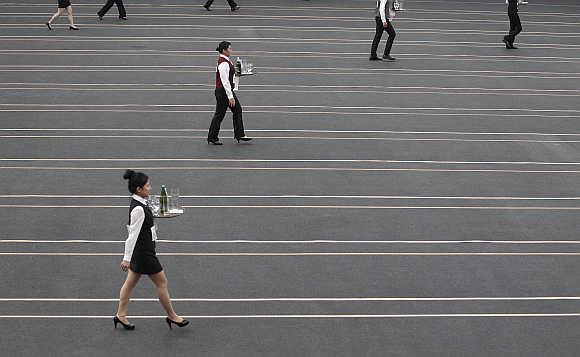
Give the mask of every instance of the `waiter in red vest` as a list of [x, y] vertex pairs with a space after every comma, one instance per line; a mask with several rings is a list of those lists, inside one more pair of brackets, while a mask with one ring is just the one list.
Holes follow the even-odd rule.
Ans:
[[208, 144], [219, 145], [223, 145], [218, 136], [221, 124], [229, 107], [233, 114], [234, 137], [238, 142], [243, 141], [244, 143], [253, 139], [245, 136], [242, 115], [242, 107], [237, 97], [233, 91], [236, 90], [235, 79], [235, 68], [230, 58], [233, 52], [231, 48], [231, 43], [223, 40], [216, 49], [219, 53], [216, 72], [216, 87], [215, 91], [216, 103], [216, 109], [209, 129], [208, 138]]

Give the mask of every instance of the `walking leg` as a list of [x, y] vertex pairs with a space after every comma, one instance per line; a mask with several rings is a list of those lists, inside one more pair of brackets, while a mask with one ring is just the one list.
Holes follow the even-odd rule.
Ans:
[[236, 103], [234, 107], [230, 107], [231, 110], [233, 114], [233, 118], [234, 136], [237, 139], [241, 138], [245, 136], [244, 127], [242, 117], [242, 107], [240, 102], [235, 94], [234, 95], [234, 96]]
[[126, 11], [123, 4], [122, 0], [115, 0], [118, 9], [119, 17], [120, 18], [126, 18]]
[[390, 54], [394, 40], [396, 36], [396, 32], [392, 24], [387, 19], [388, 26], [386, 30], [389, 36], [387, 42], [384, 53], [385, 58], [386, 57], [390, 56]]
[[113, 5], [114, 4], [114, 0], [107, 0], [107, 1], [103, 7], [97, 13], [99, 17], [103, 17], [110, 9]]
[[375, 17], [376, 23], [376, 30], [374, 38], [372, 43], [371, 50], [371, 58], [377, 57], [377, 51], [380, 40], [381, 40], [382, 34], [384, 30], [383, 24], [380, 17]]
[[216, 98], [216, 107], [214, 115], [211, 122], [208, 134], [208, 141], [217, 141], [219, 137], [219, 133], [221, 124], [225, 116], [228, 106], [228, 101], [225, 92], [226, 91], [216, 90], [215, 94]]
[[167, 279], [165, 274], [162, 270], [161, 272], [149, 276], [155, 285], [158, 298], [161, 304], [166, 312], [168, 317], [172, 320], [180, 323], [183, 319], [178, 316], [175, 312], [172, 305], [168, 288], [168, 284]]
[[126, 317], [127, 313], [127, 307], [133, 290], [136, 286], [141, 276], [142, 275], [134, 272], [129, 269], [125, 282], [120, 290], [119, 296], [119, 304], [118, 309], [117, 316], [123, 323], [128, 324]]

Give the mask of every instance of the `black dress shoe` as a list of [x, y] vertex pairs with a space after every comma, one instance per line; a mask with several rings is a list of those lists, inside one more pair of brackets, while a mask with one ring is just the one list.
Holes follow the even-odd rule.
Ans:
[[371, 55], [369, 58], [370, 61], [382, 61], [382, 59], [375, 55]]
[[127, 17], [125, 16], [119, 16], [119, 19], [125, 21], [127, 20]]
[[240, 143], [240, 141], [244, 142], [248, 142], [254, 139], [248, 137], [244, 136], [245, 137], [236, 138], [237, 142]]
[[117, 324], [121, 324], [125, 330], [133, 330], [135, 329], [135, 325], [130, 324], [126, 324], [121, 321], [116, 315], [113, 320], [115, 328], [117, 328]]
[[392, 61], [396, 61], [396, 58], [389, 55], [383, 55], [382, 59]]
[[207, 5], [203, 5], [203, 6], [207, 11], [211, 11], [210, 7]]
[[510, 43], [510, 47], [511, 45], [510, 49], [518, 49], [518, 47], [517, 47], [512, 43]]
[[172, 324], [174, 324], [181, 328], [187, 326], [189, 323], [189, 321], [184, 319], [180, 322], [177, 322], [172, 320], [168, 317], [166, 317], [166, 322], [171, 330], [172, 328]]
[[231, 11], [234, 12], [239, 10], [240, 8], [240, 7], [236, 5], [236, 6], [231, 8]]
[[209, 139], [207, 140], [208, 144], [219, 145], [223, 145], [223, 143], [218, 140], [220, 139], [215, 139], [213, 140]]

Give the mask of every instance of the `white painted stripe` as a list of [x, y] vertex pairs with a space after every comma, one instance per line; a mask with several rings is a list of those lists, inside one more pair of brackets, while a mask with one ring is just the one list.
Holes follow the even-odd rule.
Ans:
[[[358, 92], [351, 89], [369, 89], [384, 90], [382, 92], [390, 93], [394, 90], [418, 90], [441, 91], [458, 91], [462, 93], [466, 91], [501, 92], [501, 96], [506, 95], [504, 92], [519, 92], [542, 93], [542, 95], [553, 93], [580, 93], [579, 89], [542, 89], [520, 88], [497, 88], [475, 87], [444, 87], [422, 86], [385, 86], [367, 85], [363, 86], [359, 85], [292, 85], [282, 84], [278, 85], [262, 84], [244, 84], [244, 91], [253, 88], [266, 88], [276, 90], [283, 88], [304, 89], [316, 89], [319, 93], [321, 88], [326, 90], [335, 88], [344, 89], [349, 89], [349, 92]], [[8, 82], [0, 84], [6, 87], [0, 89], [39, 89], [46, 90], [48, 86], [57, 87], [63, 90], [79, 90], [79, 87], [88, 87], [88, 90], [135, 90], [144, 89], [141, 87], [154, 87], [146, 90], [166, 90], [179, 87], [189, 90], [194, 90], [207, 91], [207, 88], [214, 88], [214, 85], [203, 83], [137, 83], [133, 84], [121, 83], [67, 83], [35, 82]], [[377, 132], [375, 131], [370, 131], [352, 130], [351, 132]], [[321, 132], [315, 130], [311, 130], [311, 132]], [[395, 131], [381, 131], [384, 132], [397, 132]], [[300, 131], [288, 129], [287, 131]], [[344, 131], [332, 131], [335, 132], [346, 132]], [[264, 131], [273, 131], [271, 130], [261, 130]]]
[[[47, 68], [38, 68], [16, 69], [0, 68], [0, 72], [75, 72], [97, 72], [101, 73], [105, 72], [149, 72], [172, 73], [201, 73], [208, 74], [213, 72], [206, 70], [172, 69], [168, 69], [153, 67], [151, 68], [129, 68], [119, 69], [115, 68], [97, 69], [75, 68], [61, 68], [57, 69]], [[574, 76], [570, 74], [563, 73], [559, 76], [551, 75], [547, 76], [518, 74], [521, 72], [511, 72], [503, 74], [475, 74], [461, 73], [457, 74], [451, 73], [435, 73], [431, 70], [424, 70], [430, 73], [411, 72], [407, 73], [395, 73], [397, 72], [388, 73], [389, 76], [422, 76], [441, 77], [502, 78], [548, 79], [571, 80], [580, 79], [580, 76]], [[376, 78], [377, 73], [369, 72], [340, 72], [318, 71], [299, 71], [294, 70], [290, 71], [260, 71], [259, 75], [271, 75], [292, 74], [290, 75], [305, 74], [310, 75], [314, 74], [324, 76], [361, 76], [368, 75]], [[443, 70], [449, 72], [461, 72], [458, 70]], [[406, 69], [403, 71], [411, 71]]]
[[[7, 41], [28, 41], [32, 40], [51, 41], [82, 42], [86, 41], [90, 42], [94, 41], [105, 42], [138, 42], [142, 41], [155, 42], [159, 41], [168, 42], [193, 41], [202, 43], [206, 41], [215, 41], [215, 37], [197, 36], [118, 36], [113, 38], [106, 36], [55, 36], [48, 35], [44, 36], [32, 35], [29, 36], [23, 35], [16, 36], [12, 35], [0, 35], [0, 39]], [[369, 39], [319, 38], [279, 37], [241, 37], [237, 38], [231, 38], [231, 41], [241, 42], [280, 43], [296, 42], [297, 43], [328, 44], [368, 44]], [[468, 46], [472, 47], [477, 46], [493, 47], [498, 48], [498, 42], [460, 41], [411, 40], [397, 41], [398, 46], [418, 45], [429, 46], [427, 45], [464, 46]], [[522, 42], [520, 44], [536, 48], [562, 48], [575, 49], [580, 48], [579, 44], [556, 44], [552, 42], [548, 43], [528, 43]]]
[[[61, 52], [66, 54], [77, 53], [84, 53], [92, 55], [105, 54], [124, 56], [132, 54], [137, 55], [144, 55], [159, 56], [165, 54], [173, 55], [173, 54], [196, 55], [214, 58], [216, 53], [208, 51], [184, 50], [150, 50], [144, 49], [140, 50], [106, 49], [28, 49], [24, 50], [8, 49], [0, 49], [0, 53], [19, 53], [22, 51], [33, 53], [50, 53]], [[531, 56], [499, 55], [495, 56], [487, 55], [459, 54], [421, 53], [405, 53], [397, 55], [402, 58], [412, 58], [412, 56], [423, 59], [426, 57], [430, 60], [437, 58], [442, 58], [447, 61], [454, 60], [464, 61], [470, 59], [483, 60], [487, 62], [494, 61], [507, 61], [511, 62], [524, 60], [533, 62], [546, 61], [552, 63], [560, 61], [567, 62], [578, 62], [580, 58], [576, 57], [546, 56]], [[258, 56], [262, 58], [277, 58], [286, 56], [295, 57], [303, 56], [308, 57], [319, 57], [328, 58], [328, 56], [335, 56], [339, 59], [348, 56], [356, 56], [348, 58], [367, 58], [367, 56], [357, 52], [326, 52], [304, 51], [247, 51], [239, 51], [240, 55], [249, 56]]]
[[[556, 113], [560, 112], [567, 113], [580, 113], [580, 109], [541, 109], [519, 108], [512, 107], [508, 108], [478, 108], [456, 107], [402, 107], [380, 106], [338, 106], [316, 105], [247, 105], [246, 108], [266, 108], [311, 109], [368, 110], [406, 110], [429, 111], [467, 111], [465, 112], [480, 111], [486, 113], [497, 111], [502, 112], [519, 112], [542, 113]], [[0, 106], [13, 107], [111, 107], [120, 108], [143, 107], [161, 108], [170, 107], [203, 107], [214, 108], [215, 104], [70, 104], [66, 103], [58, 104], [36, 104], [28, 103], [24, 104], [12, 103], [0, 103]]]
[[[365, 6], [355, 7], [311, 6], [303, 6], [287, 7], [271, 5], [244, 5], [244, 9], [254, 9], [268, 11], [306, 11], [313, 12], [317, 11], [332, 12], [345, 12], [352, 13], [358, 11], [367, 14], [373, 9]], [[505, 17], [505, 11], [473, 10], [458, 9], [457, 7], [442, 10], [439, 5], [439, 9], [419, 8], [408, 8], [407, 12], [412, 13], [418, 13], [422, 12], [451, 14], [456, 13], [463, 14], [486, 15], [492, 15]], [[199, 5], [187, 4], [132, 4], [132, 8], [149, 8], [154, 7], [156, 10], [160, 8], [199, 8]], [[579, 15], [571, 13], [553, 12], [545, 12], [537, 13], [526, 11], [524, 7], [520, 12], [524, 13], [526, 17], [540, 16], [543, 17], [578, 17]], [[23, 7], [28, 8], [32, 6], [51, 7], [51, 5], [43, 4], [26, 4], [10, 3], [3, 6], [8, 7]], [[100, 6], [100, 4], [84, 4], [75, 4], [75, 7], [91, 6], [90, 7]], [[533, 4], [532, 7], [544, 5], [545, 4]], [[569, 5], [561, 5], [557, 4], [554, 6], [571, 6]], [[550, 4], [550, 8], [555, 5]], [[421, 1], [415, 1], [416, 4]]]
[[[190, 319], [277, 319], [281, 318], [300, 319], [348, 319], [353, 318], [358, 319], [381, 318], [543, 318], [554, 317], [558, 318], [569, 317], [579, 317], [580, 313], [494, 313], [482, 314], [395, 314], [373, 315], [369, 314], [349, 315], [345, 314], [341, 315], [278, 315], [182, 315], [183, 318]], [[0, 315], [0, 319], [111, 319], [114, 315]], [[142, 315], [140, 316], [126, 316], [130, 319], [163, 319], [167, 316]]]
[[[141, 37], [133, 39], [116, 38], [112, 37], [96, 38], [85, 37], [77, 38], [70, 36], [62, 38], [55, 37], [43, 38], [11, 38], [1, 39], [4, 41], [19, 41], [36, 42], [41, 41], [45, 43], [50, 42], [105, 42], [110, 43], [129, 42], [133, 43], [140, 42], [186, 43], [194, 41], [199, 44], [204, 43], [214, 43], [216, 40], [194, 39], [184, 39], [174, 38], [146, 39]], [[333, 45], [358, 45], [362, 46], [368, 42], [368, 40], [342, 40], [341, 42], [329, 40], [316, 40], [312, 39], [290, 40], [262, 39], [258, 38], [256, 39], [231, 39], [239, 43], [268, 43], [277, 45], [286, 44], [317, 45], [324, 45], [328, 46]], [[405, 47], [409, 46], [414, 47], [418, 46], [429, 47], [444, 47], [448, 48], [453, 47], [486, 48], [499, 48], [498, 44], [493, 42], [488, 43], [452, 42], [420, 41], [402, 41], [396, 45]], [[575, 50], [579, 48], [577, 45], [565, 44], [540, 44], [526, 43], [522, 42], [521, 45], [528, 47], [526, 48], [560, 50]]]
[[[362, 137], [325, 137], [321, 136], [317, 137], [311, 136], [254, 136], [254, 139], [262, 140], [266, 139], [273, 140], [312, 140], [319, 141], [323, 140], [332, 141], [406, 141], [429, 142], [506, 142], [541, 143], [580, 143], [580, 140], [543, 140], [521, 139], [471, 139], [449, 138], [416, 138]], [[207, 139], [207, 136], [190, 136], [168, 135], [0, 135], [0, 138], [9, 139], [107, 139], [182, 139], [186, 140], [199, 139]]]
[[[317, 16], [295, 15], [276, 15], [238, 14], [234, 15], [237, 20], [246, 20], [261, 21], [268, 20], [297, 22], [298, 21], [315, 21], [318, 23], [324, 21], [352, 23], [353, 22], [360, 22], [369, 23], [372, 19], [372, 15], [366, 16]], [[487, 18], [469, 19], [463, 19], [458, 17], [450, 18], [442, 18], [434, 17], [426, 18], [405, 16], [397, 19], [397, 23], [429, 23], [434, 25], [454, 23], [457, 24], [475, 24], [479, 23], [490, 24], [505, 24], [505, 20], [495, 20]], [[191, 20], [196, 19], [213, 21], [218, 20], [224, 20], [231, 21], [232, 16], [228, 14], [207, 14], [197, 15], [189, 13], [132, 13], [130, 18], [135, 19], [184, 19]], [[0, 14], [0, 18], [14, 19], [21, 18], [45, 18], [47, 13], [32, 13], [4, 12]], [[533, 26], [538, 26], [568, 27], [577, 26], [577, 22], [549, 21], [536, 21]], [[96, 15], [89, 15], [75, 14], [75, 18], [85, 18], [94, 19]]]
[[[507, 256], [511, 257], [516, 256], [580, 256], [580, 252], [294, 252], [290, 253], [278, 252], [211, 252], [207, 253], [193, 252], [185, 252], [163, 253], [157, 252], [156, 256], [177, 256], [218, 257], [242, 256], [246, 257], [267, 256], [370, 256], [429, 256], [433, 257], [448, 256]], [[107, 256], [122, 257], [124, 253], [97, 253], [75, 252], [0, 252], [0, 256], [71, 256], [76, 257], [99, 256]]]
[[[361, 4], [361, 6], [354, 7], [340, 6], [298, 6], [287, 7], [276, 5], [244, 5], [244, 9], [282, 10], [291, 10], [289, 11], [304, 10], [312, 11], [319, 10], [343, 11], [348, 12], [359, 11], [367, 13], [373, 8]], [[452, 12], [482, 14], [495, 14], [505, 16], [505, 11], [473, 10], [468, 10], [460, 9], [456, 6], [442, 10], [441, 7], [442, 2], [438, 1], [415, 0], [413, 4], [422, 3], [436, 3], [439, 9], [424, 8], [409, 8], [408, 11], [417, 12], [436, 12], [447, 13]], [[200, 4], [163, 4], [141, 3], [134, 3], [131, 7], [142, 8], [154, 7], [157, 11], [158, 8], [200, 8]], [[580, 6], [546, 3], [532, 3], [520, 10], [527, 15], [533, 15], [533, 12], [524, 11], [526, 8], [547, 7], [551, 9], [554, 7], [566, 7], [577, 8]], [[28, 7], [33, 6], [52, 7], [52, 4], [40, 3], [29, 4], [17, 3], [4, 3], [5, 7]], [[569, 13], [551, 12], [544, 12], [542, 11], [540, 15], [570, 16], [574, 17], [579, 15]], [[81, 3], [76, 5], [77, 7], [88, 6], [92, 7], [103, 5], [99, 3]], [[227, 9], [228, 7], [216, 5], [215, 8]], [[496, 8], [504, 9], [503, 4], [498, 4]], [[463, 0], [460, 4], [464, 5], [467, 3]], [[460, 3], [456, 2], [449, 1], [445, 3]]]
[[[318, 26], [267, 26], [269, 25], [231, 26], [203, 25], [199, 24], [174, 24], [170, 23], [166, 24], [114, 24], [110, 23], [106, 28], [122, 28], [125, 30], [162, 30], [171, 29], [175, 30], [186, 29], [209, 30], [213, 32], [225, 31], [230, 32], [234, 30], [260, 31], [277, 32], [290, 32], [294, 33], [298, 32], [313, 33], [317, 32], [328, 33], [369, 33], [369, 27], [346, 27]], [[439, 34], [471, 36], [492, 36], [505, 35], [505, 31], [489, 31], [473, 29], [465, 29], [461, 30], [453, 29], [419, 28], [403, 28], [404, 34]], [[520, 37], [563, 38], [563, 39], [580, 37], [580, 33], [574, 32], [527, 31]], [[37, 27], [39, 23], [4, 23], [0, 24], [0, 28], [21, 29], [28, 29], [32, 27]], [[105, 29], [102, 24], [83, 24], [83, 28]]]
[[[282, 84], [278, 85], [264, 84], [245, 84], [243, 88], [268, 88], [273, 89], [282, 88], [305, 89], [315, 88], [318, 89], [331, 89], [335, 88], [346, 89], [373, 89], [396, 90], [428, 90], [451, 91], [467, 91], [471, 90], [497, 92], [527, 92], [550, 93], [580, 93], [579, 89], [544, 89], [522, 88], [500, 88], [478, 87], [445, 87], [423, 86], [390, 86], [364, 85], [294, 85]], [[25, 88], [35, 88], [44, 89], [48, 86], [71, 88], [75, 90], [79, 87], [88, 87], [93, 90], [96, 87], [103, 87], [107, 89], [114, 87], [126, 88], [132, 90], [144, 87], [162, 88], [164, 90], [168, 88], [180, 87], [190, 89], [195, 89], [199, 87], [213, 88], [214, 85], [203, 83], [137, 83], [133, 84], [123, 83], [62, 83], [40, 82], [6, 82], [0, 84], [14, 90], [15, 85]]]
[[[244, 109], [245, 113], [264, 114], [306, 115], [326, 115], [357, 116], [361, 115], [372, 116], [391, 116], [395, 115], [400, 116], [404, 115], [423, 116], [463, 116], [506, 117], [510, 118], [519, 117], [528, 117], [552, 119], [555, 118], [578, 118], [578, 115], [553, 115], [531, 114], [522, 114], [512, 113], [508, 114], [486, 113], [448, 113], [434, 113], [393, 111], [387, 112], [357, 112], [319, 111], [290, 111], [268, 110], [258, 110]], [[0, 109], [0, 112], [36, 112], [49, 113], [56, 112], [61, 114], [68, 112], [73, 113], [86, 112], [95, 113], [99, 112], [114, 113], [180, 113], [184, 114], [203, 113], [214, 113], [214, 110], [181, 110], [159, 109], [154, 110], [124, 109], [85, 109], [79, 108], [77, 109]], [[187, 121], [191, 121], [191, 117], [187, 117]]]
[[[466, 245], [480, 244], [491, 245], [575, 245], [580, 244], [579, 240], [170, 240], [158, 239], [157, 242], [167, 244], [235, 244], [284, 245], [337, 244], [352, 245], [381, 245], [385, 244], [406, 245], [449, 245], [453, 244]], [[90, 240], [82, 239], [60, 240], [9, 239], [0, 239], [0, 243], [9, 244], [124, 244], [126, 240]]]
[[[269, 199], [273, 198], [280, 199], [384, 199], [407, 200], [541, 200], [580, 200], [580, 197], [525, 197], [503, 196], [421, 196], [399, 195], [304, 195], [289, 194], [285, 195], [180, 195], [180, 198], [199, 198], [220, 199], [224, 198], [233, 199], [241, 198], [248, 199]], [[111, 198], [130, 199], [130, 196], [124, 195], [60, 195], [38, 194], [26, 194], [22, 195], [12, 194], [0, 194], [0, 198], [32, 198], [36, 199], [49, 198]]]
[[[563, 206], [559, 207], [555, 206], [402, 206], [352, 205], [183, 205], [182, 208], [201, 209], [222, 209], [226, 208], [235, 209], [327, 209], [373, 210], [473, 210], [511, 210], [534, 211], [579, 211], [580, 207], [570, 206], [569, 207]], [[125, 209], [129, 207], [125, 205], [38, 205], [6, 204], [0, 206], [0, 208], [30, 208], [43, 209], [47, 208], [54, 209], [80, 209], [121, 208]]]
[[[0, 35], [0, 39], [8, 41], [45, 40], [84, 41], [98, 40], [99, 41], [116, 40], [112, 42], [121, 41], [187, 41], [203, 42], [206, 40], [211, 40], [215, 41], [215, 37], [207, 36], [120, 36], [113, 38], [106, 36], [92, 36], [72, 35], [68, 36], [48, 35]], [[284, 41], [296, 41], [308, 43], [344, 44], [349, 43], [368, 43], [368, 39], [321, 38], [287, 37], [236, 37], [230, 39], [237, 42]], [[485, 45], [492, 45], [497, 46], [497, 42], [459, 41], [409, 40], [398, 42], [405, 45], [433, 44], [442, 44]], [[573, 44], [535, 43], [529, 43], [530, 46], [558, 46], [572, 48], [578, 48], [580, 45]]]
[[[319, 297], [308, 298], [302, 297], [244, 298], [171, 298], [172, 301], [183, 302], [461, 302], [510, 301], [576, 301], [580, 300], [579, 296], [525, 296], [520, 297], [342, 297]], [[0, 302], [118, 302], [119, 298], [0, 298]], [[158, 302], [158, 298], [131, 298], [131, 302]]]
[[[510, 93], [511, 90], [489, 89], [482, 89], [478, 91], [467, 91], [438, 89], [430, 90], [423, 89], [407, 90], [390, 90], [386, 87], [382, 90], [374, 89], [361, 90], [347, 89], [343, 90], [327, 89], [323, 93], [354, 94], [420, 94], [449, 95], [493, 95], [505, 97], [514, 96], [566, 97], [579, 97], [580, 94], [554, 94], [549, 91], [535, 90], [531, 90], [527, 93], [522, 90], [515, 90], [517, 93]], [[76, 92], [81, 91], [87, 91], [94, 92], [98, 91], [113, 92], [120, 92], [151, 91], [155, 92], [159, 91], [166, 92], [208, 92], [207, 88], [185, 88], [168, 87], [149, 88], [115, 87], [104, 88], [92, 87], [84, 88], [64, 85], [62, 86], [24, 87], [0, 87], [0, 90], [9, 91], [21, 90], [30, 91], [41, 91], [46, 92], [47, 90], [70, 91]], [[286, 89], [281, 88], [259, 89], [245, 88], [244, 93], [250, 92], [259, 93], [263, 92], [284, 93], [320, 93], [320, 90], [308, 90]], [[566, 93], [566, 90], [561, 91]]]
[[[432, 3], [437, 5], [446, 4], [458, 4], [454, 6], [464, 5], [473, 6], [484, 5], [488, 6], [488, 4], [477, 0], [473, 1], [469, 1], [467, 0], [461, 1], [447, 0], [443, 2], [439, 0], [415, 0], [414, 3]], [[557, 7], [578, 8], [578, 5], [562, 4], [553, 4], [553, 2], [547, 2], [541, 3], [533, 2], [525, 6], [533, 9], [538, 8], [550, 8]], [[504, 2], [495, 4], [500, 8], [505, 8]], [[358, 0], [364, 2], [366, 0]], [[357, 0], [351, 0], [356, 2]]]
[[[476, 136], [480, 135], [491, 136], [510, 136], [515, 135], [520, 136], [580, 136], [580, 133], [554, 133], [522, 132], [474, 132], [452, 131], [405, 131], [383, 130], [334, 130], [312, 129], [247, 129], [246, 132], [289, 132], [312, 133], [371, 134], [431, 135], [439, 135], [443, 134], [450, 135], [459, 135]], [[0, 132], [62, 132], [89, 132], [94, 131], [101, 132], [207, 132], [207, 129], [174, 128], [175, 129], [163, 128], [0, 128]], [[233, 132], [233, 129], [222, 129], [221, 132]], [[169, 159], [160, 159], [166, 161]]]
[[[364, 172], [453, 172], [476, 173], [516, 173], [569, 174], [579, 174], [580, 170], [537, 170], [515, 169], [444, 169], [422, 168], [359, 168], [337, 167], [197, 167], [171, 166], [165, 167], [156, 166], [152, 167], [132, 167], [136, 170], [158, 171], [161, 170], [180, 170], [209, 171], [213, 170], [220, 171], [309, 171]], [[117, 171], [125, 169], [121, 167], [57, 167], [35, 166], [0, 166], [0, 169], [9, 170], [31, 170], [64, 171]]]
[[557, 166], [562, 165], [580, 165], [580, 162], [553, 162], [531, 161], [469, 161], [439, 160], [392, 160], [370, 159], [245, 159], [223, 158], [0, 158], [0, 161], [26, 161], [73, 162], [98, 161], [129, 162], [151, 162], [170, 161], [203, 162], [287, 162], [292, 163], [296, 162], [303, 163], [307, 162], [322, 163], [356, 163], [417, 164], [458, 165], [553, 165]]
[[[36, 68], [46, 69], [55, 68], [60, 68], [70, 70], [77, 68], [90, 68], [102, 70], [109, 70], [112, 68], [129, 69], [133, 68], [162, 69], [180, 68], [195, 69], [208, 69], [207, 73], [215, 73], [215, 69], [213, 66], [191, 65], [35, 65], [10, 65], [0, 64], [0, 68], [23, 68], [27, 69]], [[499, 74], [508, 76], [514, 73], [514, 71], [484, 70], [468, 70], [446, 69], [421, 69], [399, 68], [389, 68], [383, 67], [381, 68], [365, 68], [362, 70], [375, 73], [384, 72], [390, 75], [396, 72], [431, 72], [438, 73], [453, 72], [468, 74], [474, 73], [489, 74]], [[316, 70], [327, 71], [335, 71], [339, 72], [360, 71], [362, 68], [340, 67], [273, 67], [265, 66], [260, 69], [279, 70], [316, 71]], [[536, 71], [518, 71], [517, 73], [521, 75], [539, 75], [562, 76], [572, 76], [580, 74], [580, 72], [558, 72]], [[326, 107], [324, 106], [308, 106], [311, 107]]]

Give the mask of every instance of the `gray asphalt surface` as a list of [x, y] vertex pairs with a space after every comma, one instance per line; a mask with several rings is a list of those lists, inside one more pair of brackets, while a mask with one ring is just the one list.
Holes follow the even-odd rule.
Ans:
[[[368, 54], [374, 28], [371, 0], [240, 0], [241, 11], [233, 14], [218, 0], [209, 14], [198, 3], [182, 0], [126, 3], [129, 21], [119, 22], [114, 7], [101, 23], [95, 16], [102, 3], [72, 3], [80, 32], [68, 31], [64, 16], [51, 33], [43, 25], [56, 6], [47, 0], [3, 2], [0, 17], [0, 209], [0, 323], [2, 356], [200, 355], [207, 356], [576, 356], [580, 346], [579, 231], [580, 119], [580, 4], [573, 0], [535, 1], [519, 8], [523, 26], [516, 51], [507, 51], [500, 41], [508, 25], [505, 4], [473, 1], [412, 0], [394, 22], [398, 34], [392, 51], [398, 62], [368, 62]], [[135, 292], [129, 315], [138, 328], [131, 332], [113, 329], [111, 321], [124, 275], [118, 268], [123, 249], [128, 198], [122, 174], [125, 168], [141, 169], [152, 177], [155, 193], [161, 184], [180, 188], [185, 215], [171, 220], [159, 220], [159, 250], [177, 312], [193, 321], [188, 328], [168, 331], [152, 285], [145, 276]], [[258, 75], [242, 78], [239, 92], [247, 134], [256, 140], [241, 146], [232, 141], [231, 113], [222, 125], [222, 148], [204, 143], [213, 108], [215, 45], [224, 38], [232, 41], [235, 52], [255, 64]]]

